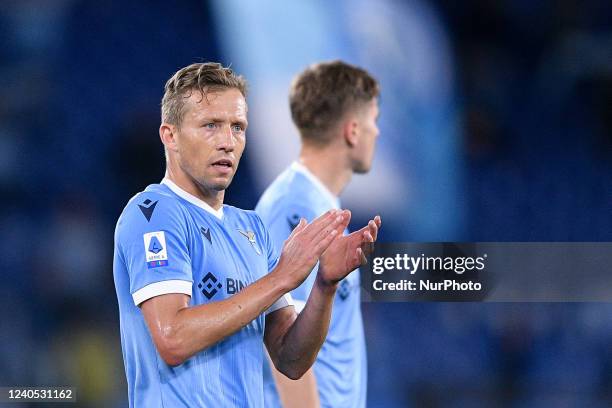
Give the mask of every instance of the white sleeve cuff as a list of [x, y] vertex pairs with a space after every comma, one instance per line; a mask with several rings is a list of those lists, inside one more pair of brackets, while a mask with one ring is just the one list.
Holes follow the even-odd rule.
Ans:
[[140, 305], [144, 301], [156, 296], [167, 294], [178, 293], [192, 296], [192, 282], [183, 280], [167, 280], [152, 283], [138, 290], [132, 294], [134, 302], [136, 306]]
[[291, 293], [286, 293], [280, 298], [272, 305], [267, 309], [265, 313], [266, 315], [271, 313], [282, 308], [289, 306], [294, 305], [294, 302], [290, 294]]
[[294, 305], [295, 311], [299, 314], [304, 308], [306, 304], [306, 302], [301, 300], [295, 299], [294, 300]]

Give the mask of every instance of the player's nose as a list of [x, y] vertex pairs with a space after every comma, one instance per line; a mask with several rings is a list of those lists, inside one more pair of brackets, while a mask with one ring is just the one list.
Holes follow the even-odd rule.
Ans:
[[231, 126], [229, 125], [227, 126], [223, 126], [221, 131], [219, 133], [218, 144], [217, 146], [219, 150], [229, 151], [233, 151], [235, 147], [236, 143], [232, 133]]

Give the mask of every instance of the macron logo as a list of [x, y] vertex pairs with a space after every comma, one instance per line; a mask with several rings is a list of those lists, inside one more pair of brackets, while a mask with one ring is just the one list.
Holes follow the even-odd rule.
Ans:
[[141, 211], [149, 223], [155, 208], [158, 201], [152, 202], [151, 200], [147, 199], [143, 202], [143, 203], [138, 205]]
[[287, 218], [287, 220], [290, 230], [292, 231], [296, 228], [300, 221], [300, 216], [297, 214], [292, 215], [292, 216]]
[[200, 230], [201, 232], [204, 236], [209, 242], [211, 245], [212, 243], [210, 229], [211, 228], [207, 228], [201, 227]]

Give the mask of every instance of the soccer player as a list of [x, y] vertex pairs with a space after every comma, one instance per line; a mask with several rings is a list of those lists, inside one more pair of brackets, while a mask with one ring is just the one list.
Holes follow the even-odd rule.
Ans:
[[[264, 225], [256, 214], [223, 204], [225, 189], [230, 185], [245, 146], [247, 122], [246, 85], [243, 78], [217, 63], [198, 63], [182, 68], [167, 81], [162, 102], [162, 121], [159, 132], [166, 154], [166, 174], [161, 183], [151, 185], [130, 200], [119, 218], [115, 233], [114, 277], [119, 306], [121, 340], [127, 380], [130, 407], [263, 407], [262, 365], [263, 341], [277, 369], [291, 378], [299, 378], [313, 363], [327, 332], [334, 297], [340, 280], [362, 263], [376, 238], [379, 224], [371, 224], [351, 236], [341, 236], [351, 216], [348, 211], [329, 211], [309, 224], [302, 219], [282, 247], [279, 257]], [[304, 281], [318, 260], [320, 265], [311, 294], [302, 313], [297, 316], [288, 293]]]
[[[299, 160], [294, 162], [267, 188], [255, 209], [269, 230], [275, 247], [281, 248], [285, 239], [296, 229], [300, 219], [312, 220], [330, 210], [340, 208], [339, 195], [349, 182], [354, 173], [364, 173], [370, 170], [376, 140], [379, 133], [377, 126], [379, 85], [375, 79], [364, 70], [340, 61], [315, 64], [296, 77], [290, 91], [290, 108], [293, 121], [300, 133], [302, 145]], [[335, 297], [329, 333], [314, 365], [315, 382], [307, 376], [298, 382], [291, 381], [277, 372], [265, 377], [265, 394], [266, 406], [277, 407], [283, 403], [286, 407], [307, 406], [314, 402], [301, 403], [312, 396], [312, 386], [316, 383], [321, 406], [339, 408], [366, 407], [366, 352], [360, 304], [359, 272], [356, 271], [341, 281]], [[297, 288], [291, 292], [298, 312], [305, 306], [316, 287], [316, 274], [312, 274]], [[369, 223], [374, 228], [381, 222], [378, 217]], [[319, 263], [319, 270], [325, 266]]]

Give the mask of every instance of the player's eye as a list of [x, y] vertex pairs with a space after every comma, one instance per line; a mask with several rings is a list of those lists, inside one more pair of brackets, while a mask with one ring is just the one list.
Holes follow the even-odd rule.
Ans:
[[239, 132], [243, 131], [243, 127], [242, 126], [238, 124], [234, 124], [232, 127], [232, 130], [235, 132]]
[[210, 129], [214, 129], [216, 126], [216, 124], [212, 122], [210, 123], [206, 123], [204, 126], [205, 128]]

